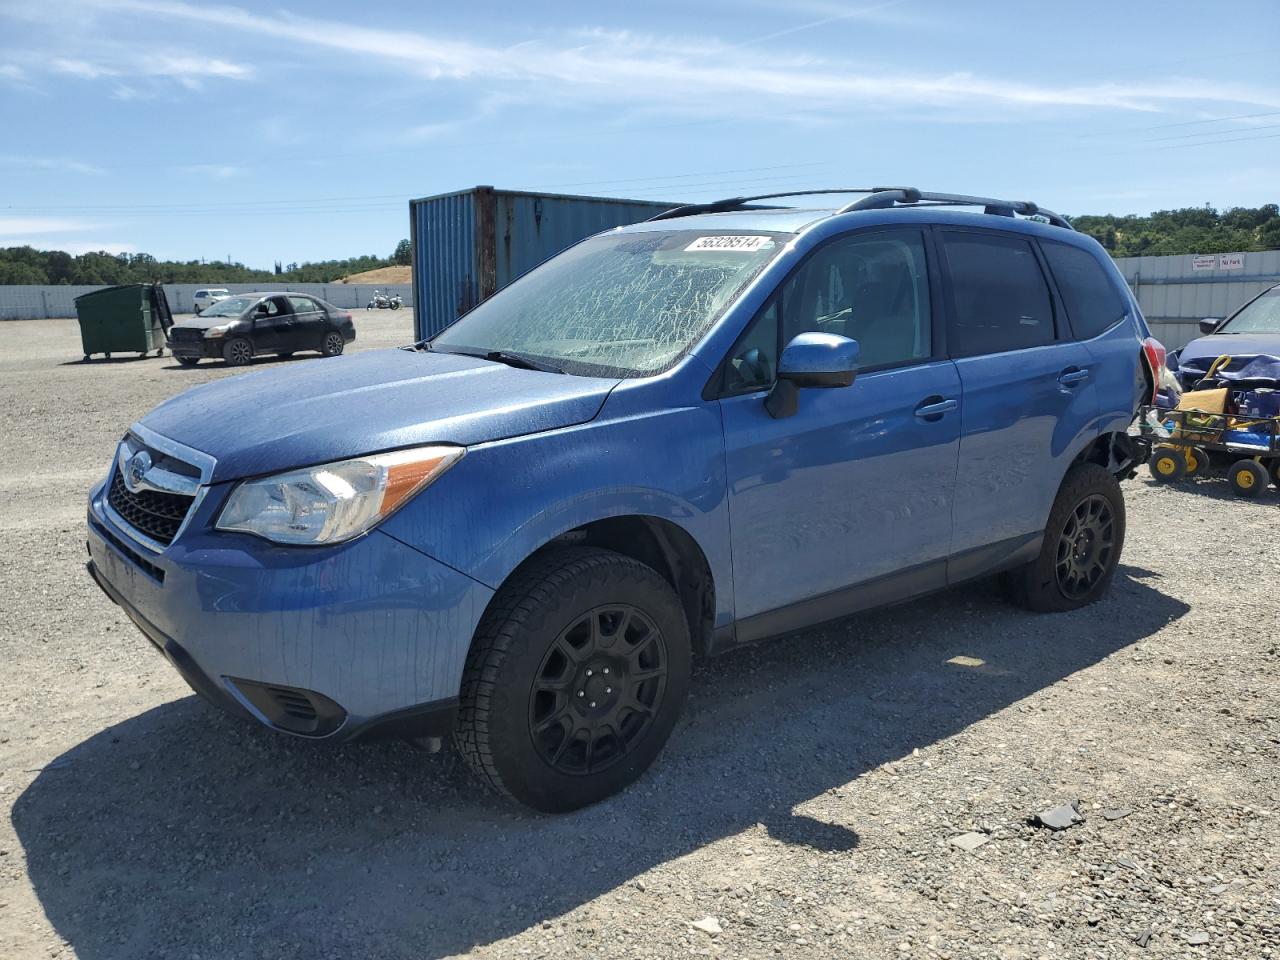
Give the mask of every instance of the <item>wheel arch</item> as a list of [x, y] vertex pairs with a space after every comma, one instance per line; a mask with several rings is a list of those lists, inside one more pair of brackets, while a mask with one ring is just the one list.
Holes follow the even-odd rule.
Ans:
[[1114, 431], [1100, 434], [1081, 448], [1064, 473], [1063, 480], [1072, 465], [1085, 462], [1094, 463], [1105, 468], [1120, 481], [1135, 475], [1137, 467], [1147, 459], [1134, 438], [1123, 432]]
[[692, 534], [673, 521], [651, 515], [629, 514], [596, 519], [568, 530], [542, 544], [513, 569], [495, 591], [495, 598], [501, 594], [504, 586], [522, 570], [547, 552], [566, 545], [599, 547], [632, 558], [655, 570], [675, 591], [685, 615], [695, 654], [704, 655], [711, 650], [716, 608], [714, 576], [704, 551]]

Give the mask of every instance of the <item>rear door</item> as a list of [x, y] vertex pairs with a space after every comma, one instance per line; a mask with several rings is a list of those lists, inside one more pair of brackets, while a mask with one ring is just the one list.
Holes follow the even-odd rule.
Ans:
[[1093, 381], [1098, 397], [1100, 415], [1098, 428], [1100, 432], [1123, 431], [1129, 426], [1140, 403], [1147, 402], [1150, 387], [1141, 364], [1141, 339], [1146, 335], [1138, 313], [1124, 287], [1123, 277], [1101, 250], [1096, 253], [1070, 244], [1041, 240], [1040, 245], [1065, 308], [1074, 339], [1082, 342], [1096, 362]]
[[293, 340], [296, 345], [290, 349], [299, 350], [319, 349], [328, 325], [328, 317], [315, 300], [309, 297], [298, 295], [290, 295], [288, 299], [294, 312]]
[[948, 346], [961, 380], [963, 408], [955, 498], [953, 545], [947, 576], [953, 583], [1024, 556], [1037, 545], [1062, 478], [1081, 443], [1095, 429], [1099, 404], [1092, 380], [1097, 362], [1085, 347], [1071, 339], [1034, 240], [1015, 233], [940, 229], [949, 303]]

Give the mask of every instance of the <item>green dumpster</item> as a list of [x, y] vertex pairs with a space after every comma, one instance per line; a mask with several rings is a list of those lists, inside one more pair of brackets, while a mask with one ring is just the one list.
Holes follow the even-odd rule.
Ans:
[[154, 351], [156, 356], [162, 356], [165, 340], [165, 334], [172, 321], [172, 316], [162, 284], [129, 284], [100, 289], [75, 298], [85, 361], [95, 354], [129, 353], [136, 352], [141, 358]]

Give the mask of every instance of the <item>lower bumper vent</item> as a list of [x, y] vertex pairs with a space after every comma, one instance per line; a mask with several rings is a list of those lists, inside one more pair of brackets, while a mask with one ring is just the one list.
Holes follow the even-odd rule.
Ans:
[[275, 728], [303, 736], [314, 737], [325, 737], [337, 731], [346, 720], [346, 712], [337, 703], [321, 694], [303, 689], [228, 678], [245, 699]]

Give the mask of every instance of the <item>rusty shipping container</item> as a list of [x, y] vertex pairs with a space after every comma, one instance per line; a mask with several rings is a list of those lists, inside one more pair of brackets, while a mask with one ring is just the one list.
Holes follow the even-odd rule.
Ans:
[[616, 226], [645, 220], [678, 204], [662, 202], [502, 190], [484, 186], [410, 201], [415, 327], [418, 338], [433, 336], [468, 310], [532, 268], [581, 239]]

